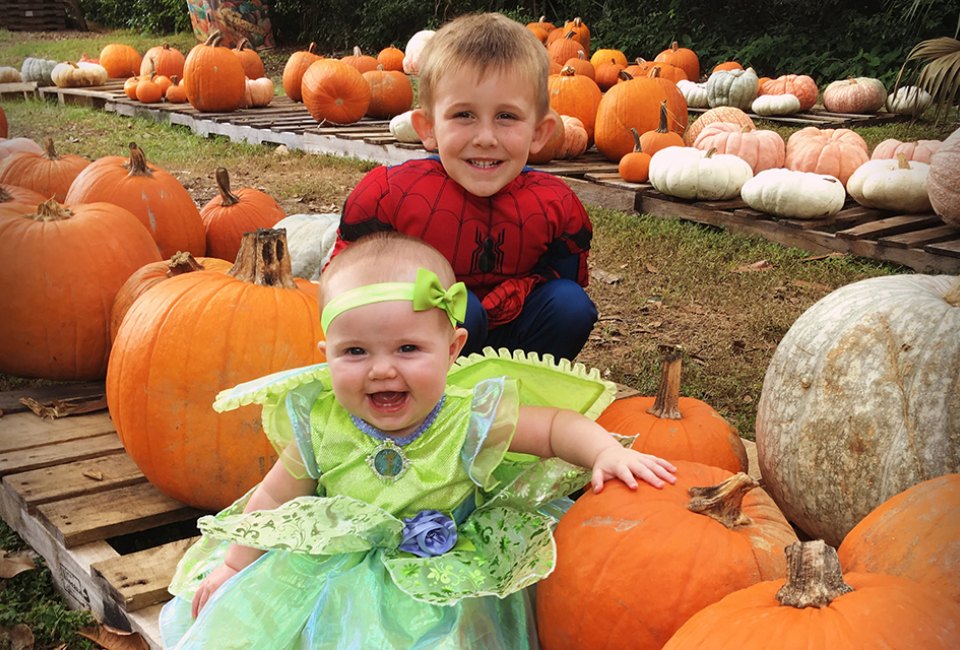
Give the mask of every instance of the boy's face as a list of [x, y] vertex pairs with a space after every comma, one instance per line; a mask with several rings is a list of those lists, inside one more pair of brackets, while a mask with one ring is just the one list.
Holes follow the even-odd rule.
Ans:
[[427, 149], [437, 149], [444, 168], [450, 177], [475, 196], [486, 197], [495, 194], [519, 175], [531, 151], [539, 151], [548, 139], [555, 125], [555, 118], [550, 114], [538, 117], [533, 85], [521, 75], [504, 71], [489, 71], [482, 75], [477, 68], [467, 66], [456, 73], [441, 76], [434, 90], [435, 100], [429, 115], [420, 109], [414, 112], [413, 123]]
[[[439, 400], [445, 389], [447, 374], [466, 340], [466, 329], [453, 330], [445, 313], [437, 308], [414, 313], [410, 301], [391, 301], [364, 305], [344, 312], [331, 322], [326, 335], [325, 349], [335, 397], [347, 411], [394, 437], [401, 437], [415, 431]], [[330, 287], [331, 295], [335, 295], [340, 289], [335, 278]], [[347, 289], [357, 284], [351, 282]]]

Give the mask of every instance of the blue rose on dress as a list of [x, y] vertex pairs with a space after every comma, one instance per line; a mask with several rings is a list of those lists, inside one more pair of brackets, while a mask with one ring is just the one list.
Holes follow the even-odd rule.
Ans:
[[404, 525], [402, 533], [402, 539], [399, 550], [411, 553], [421, 558], [441, 555], [453, 548], [457, 541], [456, 525], [454, 521], [441, 512], [434, 510], [424, 510], [412, 517], [403, 519]]

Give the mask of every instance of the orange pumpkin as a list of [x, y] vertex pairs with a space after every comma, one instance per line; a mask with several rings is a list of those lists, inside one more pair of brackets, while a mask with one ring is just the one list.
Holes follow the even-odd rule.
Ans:
[[629, 128], [634, 128], [641, 133], [656, 129], [659, 123], [660, 105], [665, 99], [671, 122], [671, 129], [681, 133], [686, 126], [687, 110], [685, 99], [673, 83], [673, 94], [657, 79], [647, 77], [632, 79], [615, 85], [603, 96], [598, 106], [594, 137], [597, 149], [609, 160], [619, 162], [620, 158], [635, 147]]
[[898, 576], [850, 572], [842, 575], [835, 551], [821, 540], [797, 543], [788, 549], [789, 572], [786, 578], [761, 583], [736, 592], [697, 613], [663, 646], [663, 650], [758, 650], [770, 648], [802, 648], [806, 650], [833, 650], [843, 648], [922, 648], [926, 650], [946, 650], [960, 647], [960, 606], [915, 582]]
[[761, 94], [793, 94], [799, 98], [801, 111], [807, 111], [815, 105], [818, 95], [818, 89], [815, 81], [807, 75], [788, 74], [780, 76], [763, 84]]
[[182, 83], [175, 76], [171, 78], [171, 84], [165, 92], [165, 100], [171, 103], [186, 103], [187, 101], [186, 90]]
[[754, 174], [767, 169], [783, 167], [785, 158], [785, 144], [782, 137], [775, 131], [754, 129], [727, 122], [716, 122], [706, 126], [699, 134], [693, 146], [704, 151], [715, 149], [717, 153], [733, 154], [741, 158], [751, 165]]
[[571, 58], [577, 57], [579, 52], [584, 52], [586, 51], [582, 44], [576, 39], [574, 31], [568, 31], [563, 38], [559, 38], [553, 41], [547, 48], [547, 52], [550, 59], [562, 66], [567, 61]]
[[123, 92], [128, 99], [137, 100], [136, 91], [137, 86], [141, 80], [141, 76], [137, 75], [126, 79], [123, 86]]
[[155, 77], [149, 76], [141, 76], [135, 88], [135, 95], [138, 101], [146, 104], [159, 102], [163, 99], [164, 93], [164, 89], [155, 81]]
[[567, 159], [578, 157], [585, 152], [589, 144], [589, 139], [585, 128], [581, 120], [575, 117], [563, 115], [561, 118], [564, 129], [564, 142], [560, 157]]
[[139, 75], [159, 74], [167, 77], [182, 76], [185, 60], [184, 54], [167, 43], [148, 49], [144, 56], [139, 69]]
[[20, 152], [12, 154], [0, 162], [0, 183], [14, 184], [37, 191], [44, 199], [52, 197], [59, 202], [64, 202], [68, 190], [74, 179], [91, 162], [85, 157], [73, 154], [59, 155], [56, 151], [51, 137], [45, 139], [45, 151], [41, 154], [30, 152]]
[[676, 66], [684, 70], [688, 80], [696, 82], [700, 79], [700, 64], [698, 56], [694, 51], [688, 48], [680, 48], [677, 41], [673, 41], [670, 47], [658, 53], [655, 58], [655, 62], [661, 62]]
[[242, 65], [245, 75], [249, 79], [258, 79], [265, 76], [265, 67], [261, 58], [250, 42], [247, 38], [242, 38], [233, 50]]
[[191, 196], [175, 177], [159, 167], [147, 163], [144, 153], [136, 143], [131, 143], [129, 157], [108, 156], [98, 159], [86, 167], [76, 178], [67, 193], [66, 202], [71, 205], [96, 201], [107, 201], [124, 207], [135, 215], [153, 236], [162, 256], [168, 257], [179, 251], [186, 251], [201, 257], [205, 251], [205, 234], [200, 214]]
[[27, 204], [34, 208], [41, 203], [50, 198], [34, 190], [16, 185], [0, 182], [0, 214], [7, 207], [16, 204]]
[[680, 134], [669, 129], [667, 102], [663, 101], [660, 106], [659, 121], [657, 128], [643, 133], [640, 137], [639, 141], [640, 149], [651, 157], [658, 151], [670, 146], [684, 146], [684, 141]]
[[311, 64], [321, 58], [316, 52], [316, 43], [311, 42], [307, 50], [294, 52], [288, 59], [285, 65], [282, 75], [282, 86], [287, 97], [294, 101], [302, 101], [302, 79], [304, 74]]
[[560, 114], [576, 117], [583, 123], [589, 138], [593, 138], [597, 109], [602, 97], [602, 93], [594, 80], [582, 75], [576, 75], [573, 67], [565, 67], [556, 75], [551, 75], [548, 80], [549, 105]]
[[650, 155], [642, 151], [639, 135], [635, 129], [631, 127], [631, 132], [635, 142], [634, 150], [624, 155], [618, 163], [618, 173], [621, 178], [626, 181], [636, 183], [645, 183], [649, 178], [649, 168], [651, 157]]
[[629, 64], [625, 54], [620, 50], [607, 48], [607, 49], [602, 48], [595, 51], [590, 57], [590, 62], [595, 66], [600, 63], [612, 60], [625, 68]]
[[647, 76], [655, 76], [675, 83], [680, 80], [688, 80], [685, 72], [682, 68], [661, 62], [652, 64], [647, 72]]
[[394, 71], [403, 72], [403, 64], [404, 51], [392, 45], [381, 50], [376, 57], [378, 63], [387, 71]]
[[218, 415], [210, 406], [218, 392], [241, 382], [284, 369], [321, 362], [325, 359], [316, 344], [322, 339], [318, 316], [319, 307], [316, 285], [305, 280], [293, 281], [284, 231], [262, 230], [246, 234], [237, 262], [229, 272], [199, 271], [163, 280], [137, 299], [124, 318], [113, 345], [106, 380], [107, 403], [113, 423], [129, 455], [155, 487], [173, 498], [201, 509], [216, 510], [225, 507], [262, 479], [278, 457], [261, 429], [260, 406], [252, 405]]
[[320, 59], [311, 64], [303, 76], [302, 85], [302, 99], [309, 113], [319, 122], [330, 122], [336, 124], [349, 124], [360, 120], [368, 109], [371, 97], [370, 87], [357, 68], [335, 59]]
[[590, 30], [586, 23], [578, 16], [573, 19], [565, 22], [562, 28], [565, 33], [573, 32], [573, 37], [582, 45], [585, 52], [590, 52], [591, 36]]
[[369, 117], [378, 118], [391, 118], [410, 109], [413, 102], [413, 88], [408, 76], [402, 71], [379, 69], [366, 72], [362, 74], [370, 89], [370, 101], [366, 113]]
[[219, 46], [222, 34], [215, 29], [204, 43], [194, 46], [186, 57], [183, 78], [188, 102], [200, 112], [227, 112], [235, 110], [240, 107], [244, 99], [246, 74], [239, 59], [230, 48]]
[[733, 61], [725, 61], [717, 64], [713, 67], [712, 72], [726, 71], [737, 70], [743, 70], [743, 66], [739, 62]]
[[38, 377], [57, 380], [93, 380], [105, 377], [110, 346], [109, 325], [109, 308], [117, 291], [129, 275], [144, 264], [160, 259], [155, 243], [136, 218], [125, 209], [109, 203], [75, 203], [68, 208], [51, 199], [37, 206], [30, 213], [0, 218], [0, 257], [3, 267], [0, 277], [0, 295], [4, 295], [4, 314], [0, 322], [0, 372], [23, 377]]
[[357, 69], [361, 74], [365, 72], [376, 70], [379, 63], [375, 57], [364, 54], [359, 46], [355, 46], [352, 54], [344, 56], [339, 60]]
[[596, 67], [595, 80], [602, 91], [606, 91], [621, 81], [621, 73], [625, 68], [613, 58], [607, 61], [599, 63]]
[[[676, 484], [657, 489], [643, 482], [633, 491], [618, 481], [608, 481], [600, 493], [586, 492], [561, 519], [555, 531], [557, 551], [555, 572], [537, 585], [537, 623], [541, 644], [550, 648], [630, 648], [634, 650], [658, 650], [692, 614], [736, 590], [783, 575], [786, 568], [783, 549], [798, 538], [770, 497], [748, 476], [697, 463], [677, 461]], [[654, 587], [669, 584], [677, 588]]]
[[614, 401], [597, 420], [608, 430], [627, 435], [638, 435], [632, 448], [672, 460], [693, 461], [722, 468], [731, 472], [745, 472], [749, 467], [745, 448], [735, 429], [709, 405], [698, 399], [680, 396], [680, 383], [682, 360], [682, 347], [675, 345], [662, 345], [660, 350], [662, 358], [662, 376], [656, 396], [634, 396]]
[[227, 272], [232, 267], [233, 262], [213, 257], [194, 258], [189, 252], [179, 252], [168, 259], [147, 263], [130, 275], [117, 292], [112, 305], [110, 321], [110, 340], [114, 341], [124, 317], [136, 299], [156, 284], [166, 279], [190, 272], [205, 270]]
[[[624, 68], [623, 72], [631, 78], [644, 77], [649, 76], [649, 72], [656, 63], [637, 57], [633, 63]], [[621, 77], [620, 81], [629, 80]]]
[[791, 134], [787, 141], [784, 165], [787, 169], [831, 175], [837, 178], [845, 185], [851, 174], [861, 165], [869, 160], [867, 144], [859, 134], [849, 129], [820, 129], [816, 127], [806, 127]]
[[120, 43], [110, 43], [102, 48], [98, 57], [99, 64], [106, 70], [110, 78], [125, 78], [139, 74], [142, 62], [142, 57], [133, 47]]
[[584, 52], [580, 51], [577, 56], [569, 59], [564, 63], [564, 67], [569, 66], [573, 68], [577, 74], [595, 79], [595, 69], [593, 63], [585, 57]]
[[216, 169], [216, 178], [219, 194], [204, 205], [200, 212], [206, 232], [206, 249], [209, 256], [227, 260], [236, 260], [244, 233], [261, 228], [271, 228], [287, 215], [272, 196], [253, 188], [244, 188], [231, 192], [228, 171], [223, 167]]
[[960, 474], [953, 473], [921, 482], [889, 499], [869, 513], [845, 537], [838, 550], [840, 562], [846, 571], [877, 573], [902, 576], [932, 586], [960, 605], [960, 519], [956, 516], [960, 511]]
[[745, 112], [738, 108], [723, 106], [710, 109], [701, 114], [684, 132], [684, 141], [688, 146], [692, 146], [703, 129], [709, 124], [716, 122], [728, 122], [737, 124], [742, 128], [747, 128], [751, 129], [755, 128], [753, 121]]

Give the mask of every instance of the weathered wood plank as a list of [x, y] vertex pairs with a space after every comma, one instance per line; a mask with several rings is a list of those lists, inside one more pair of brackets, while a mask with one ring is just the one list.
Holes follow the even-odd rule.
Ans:
[[115, 433], [114, 426], [106, 413], [97, 413], [74, 416], [52, 420], [45, 420], [30, 412], [19, 412], [6, 415], [0, 418], [0, 454], [7, 455], [13, 452], [94, 436]]
[[15, 473], [33, 470], [77, 460], [83, 460], [113, 454], [124, 449], [116, 433], [112, 431], [104, 434], [84, 437], [59, 443], [22, 449], [5, 454], [0, 460], [0, 477]]
[[905, 233], [883, 237], [878, 240], [880, 244], [902, 248], [922, 248], [928, 244], [960, 239], [960, 228], [948, 225], [942, 224], [932, 227]]
[[27, 511], [32, 512], [41, 504], [144, 482], [147, 480], [133, 461], [126, 453], [119, 452], [90, 459], [32, 470], [9, 475], [3, 478], [3, 482]]
[[937, 225], [940, 220], [936, 215], [897, 215], [868, 222], [837, 232], [837, 236], [844, 239], [875, 239]]
[[28, 397], [43, 402], [59, 399], [94, 397], [105, 393], [105, 386], [103, 381], [91, 381], [87, 382], [63, 383], [49, 385], [28, 387], [0, 392], [0, 413], [7, 415], [27, 411], [27, 407], [20, 402], [20, 397]]
[[938, 255], [947, 256], [953, 258], [960, 258], [960, 239], [959, 239], [930, 244], [923, 247], [925, 251]]
[[141, 483], [103, 492], [75, 497], [40, 505], [36, 509], [38, 518], [56, 539], [67, 548], [110, 537], [145, 530], [166, 524], [197, 517], [201, 512], [162, 494], [151, 483]]
[[177, 564], [189, 546], [200, 538], [193, 537], [188, 539], [174, 541], [163, 545], [95, 563], [90, 566], [94, 576], [101, 580], [103, 592], [127, 612], [134, 612], [154, 604], [166, 602], [171, 596], [167, 590], [173, 577]]
[[636, 200], [636, 191], [629, 189], [603, 185], [571, 177], [564, 177], [564, 182], [573, 189], [584, 205], [594, 205], [629, 213], [633, 213]]

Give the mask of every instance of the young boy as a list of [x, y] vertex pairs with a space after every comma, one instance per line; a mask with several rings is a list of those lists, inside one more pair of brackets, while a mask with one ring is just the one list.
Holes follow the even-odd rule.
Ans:
[[446, 257], [469, 290], [465, 328], [470, 332], [464, 354], [490, 346], [552, 354], [557, 358], [573, 359], [584, 345], [597, 318], [597, 309], [583, 289], [588, 283], [587, 257], [593, 231], [588, 217], [576, 194], [560, 179], [525, 167], [529, 152], [542, 148], [556, 124], [549, 110], [547, 83], [549, 64], [544, 47], [524, 26], [497, 13], [463, 16], [438, 29], [422, 54], [419, 90], [421, 108], [414, 112], [413, 122], [427, 150], [436, 150], [440, 156], [374, 169], [353, 190], [345, 203], [334, 255], [363, 235], [389, 229], [426, 240]]

